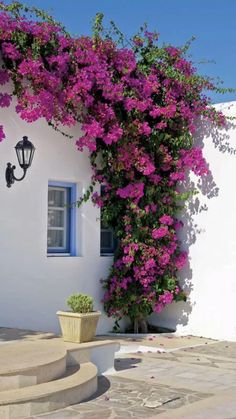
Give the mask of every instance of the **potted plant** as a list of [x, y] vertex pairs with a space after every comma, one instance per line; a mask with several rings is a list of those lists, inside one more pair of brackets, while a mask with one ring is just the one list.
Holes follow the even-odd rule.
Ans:
[[94, 337], [97, 325], [101, 312], [97, 311], [93, 311], [93, 298], [87, 295], [74, 293], [67, 300], [67, 304], [72, 311], [58, 311], [57, 313], [59, 320], [61, 328], [63, 340], [69, 342], [75, 342], [79, 343], [91, 341]]

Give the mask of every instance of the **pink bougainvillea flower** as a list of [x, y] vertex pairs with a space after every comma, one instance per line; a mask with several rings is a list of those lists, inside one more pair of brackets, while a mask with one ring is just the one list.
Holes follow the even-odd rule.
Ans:
[[182, 252], [175, 258], [174, 263], [177, 269], [180, 270], [185, 266], [187, 259], [187, 254], [188, 256], [187, 252]]
[[102, 208], [104, 204], [104, 203], [100, 195], [96, 192], [92, 194], [92, 200], [94, 203], [95, 204], [100, 208]]
[[173, 224], [174, 221], [172, 217], [168, 215], [163, 215], [163, 216], [159, 218], [160, 223], [164, 224], [169, 226]]
[[0, 93], [0, 107], [9, 107], [11, 103], [12, 98], [9, 94], [5, 93]]
[[130, 184], [123, 188], [118, 188], [116, 194], [122, 198], [124, 199], [129, 198], [135, 198], [137, 202], [144, 194], [144, 183], [142, 182], [140, 183]]
[[3, 126], [1, 124], [0, 127], [0, 142], [5, 139], [5, 134], [3, 130]]
[[175, 230], [178, 230], [182, 228], [183, 226], [183, 222], [181, 221], [177, 221], [179, 220], [175, 221], [173, 227], [174, 225]]
[[6, 70], [0, 70], [0, 85], [3, 85], [9, 81], [9, 75]]
[[164, 226], [166, 227], [160, 227], [157, 229], [153, 229], [152, 233], [152, 237], [155, 239], [159, 239], [166, 236], [168, 233], [168, 227]]
[[21, 58], [21, 55], [17, 48], [14, 44], [7, 42], [3, 42], [2, 47], [1, 47], [3, 55], [10, 59], [15, 60]]

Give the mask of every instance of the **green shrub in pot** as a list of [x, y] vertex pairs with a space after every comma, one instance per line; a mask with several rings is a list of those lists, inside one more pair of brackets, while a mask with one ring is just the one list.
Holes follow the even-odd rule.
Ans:
[[93, 298], [90, 296], [84, 294], [80, 294], [77, 293], [73, 294], [67, 299], [67, 304], [72, 311], [72, 312], [77, 313], [85, 313], [92, 312], [93, 310]]

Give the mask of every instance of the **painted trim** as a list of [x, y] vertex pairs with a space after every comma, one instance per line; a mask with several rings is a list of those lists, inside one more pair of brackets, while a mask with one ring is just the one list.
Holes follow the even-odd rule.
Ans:
[[77, 186], [76, 184], [72, 184], [72, 186], [70, 186], [71, 192], [71, 203], [70, 201], [71, 206], [70, 215], [71, 215], [70, 224], [70, 252], [71, 256], [76, 256], [76, 224], [77, 226], [76, 217], [76, 208], [75, 204], [77, 197]]
[[76, 256], [77, 255], [76, 248], [76, 228], [77, 224], [76, 209], [77, 207], [74, 205], [77, 199], [77, 185], [78, 184], [69, 182], [53, 181], [50, 180], [48, 183], [48, 187], [55, 187], [68, 188], [70, 191], [70, 201], [69, 203], [71, 207], [70, 206], [69, 237], [69, 253], [67, 252], [54, 252], [56, 251], [48, 252], [47, 250], [47, 254], [49, 257], [52, 253], [55, 257], [56, 255], [60, 256], [63, 256], [64, 254], [72, 256]]
[[76, 183], [67, 182], [57, 181], [50, 181], [52, 180], [48, 181], [48, 186], [60, 187], [64, 187], [71, 188], [77, 185], [76, 184]]

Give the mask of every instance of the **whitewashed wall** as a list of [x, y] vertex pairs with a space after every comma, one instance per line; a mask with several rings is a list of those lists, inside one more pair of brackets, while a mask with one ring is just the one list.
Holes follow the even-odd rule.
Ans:
[[[7, 137], [0, 145], [0, 195], [1, 199], [0, 212], [0, 327], [14, 327], [50, 331], [59, 331], [56, 313], [57, 309], [66, 309], [65, 300], [72, 292], [81, 292], [93, 295], [96, 301], [95, 308], [102, 309], [101, 300], [103, 293], [99, 280], [107, 274], [112, 258], [108, 257], [100, 257], [100, 211], [90, 202], [84, 204], [81, 209], [77, 209], [77, 232], [78, 256], [68, 257], [47, 257], [47, 197], [48, 181], [53, 180], [78, 183], [78, 195], [89, 185], [91, 172], [88, 154], [77, 151], [74, 140], [66, 138], [47, 126], [43, 120], [29, 125], [22, 121], [15, 112], [13, 106], [9, 109], [0, 109], [0, 124], [3, 123]], [[16, 176], [20, 177], [22, 172], [18, 165], [14, 147], [23, 135], [27, 135], [36, 147], [34, 159], [31, 167], [28, 171], [25, 179], [21, 182], [15, 182], [11, 188], [6, 188], [5, 175], [5, 168], [8, 161], [17, 166]], [[99, 324], [99, 332], [111, 330], [113, 322], [104, 315]], [[81, 135], [78, 129], [74, 131], [75, 138]]]
[[[106, 275], [112, 261], [112, 257], [100, 257], [100, 229], [99, 210], [89, 202], [77, 210], [77, 232], [78, 256], [68, 257], [47, 257], [47, 189], [49, 180], [54, 180], [77, 183], [79, 195], [89, 184], [91, 172], [87, 153], [77, 152], [74, 141], [66, 138], [49, 128], [43, 120], [32, 124], [24, 123], [17, 115], [12, 107], [8, 109], [0, 109], [0, 124], [3, 122], [7, 138], [0, 146], [0, 195], [1, 199], [0, 214], [0, 326], [25, 328], [59, 332], [56, 310], [66, 308], [65, 303], [67, 296], [74, 292], [84, 292], [94, 296], [96, 303], [95, 309], [102, 309], [100, 302], [103, 294], [99, 280]], [[217, 131], [210, 126], [200, 127], [196, 137], [196, 142], [202, 145], [212, 173], [202, 183], [191, 177], [191, 182], [198, 182], [201, 190], [198, 196], [191, 201], [183, 216], [186, 225], [181, 234], [184, 249], [189, 250], [189, 264], [182, 273], [181, 281], [189, 295], [187, 303], [174, 303], [157, 316], [152, 316], [152, 322], [159, 325], [176, 328], [177, 332], [215, 338], [236, 340], [236, 152], [236, 127], [231, 122], [225, 130]], [[5, 177], [6, 162], [17, 163], [14, 147], [24, 134], [35, 144], [36, 150], [32, 166], [22, 182], [16, 182], [9, 190], [6, 186]], [[98, 331], [103, 332], [111, 330], [113, 322], [103, 314]], [[236, 102], [218, 105], [226, 114], [236, 116]], [[80, 135], [79, 128], [74, 131], [75, 137]], [[16, 175], [21, 176], [21, 170], [18, 169]]]
[[[153, 316], [153, 323], [176, 328], [179, 333], [189, 333], [194, 335], [222, 339], [236, 340], [236, 121], [231, 120], [225, 130], [217, 130], [210, 126], [200, 126], [196, 136], [196, 143], [204, 147], [204, 155], [209, 163], [211, 174], [202, 182], [191, 176], [191, 181], [199, 184], [200, 193], [191, 200], [183, 216], [185, 226], [181, 234], [181, 238], [183, 242], [183, 248], [189, 251], [189, 263], [181, 276], [181, 281], [189, 296], [187, 303], [175, 303], [168, 307], [158, 316]], [[221, 109], [226, 115], [236, 117], [236, 102], [217, 104], [216, 109]]]

